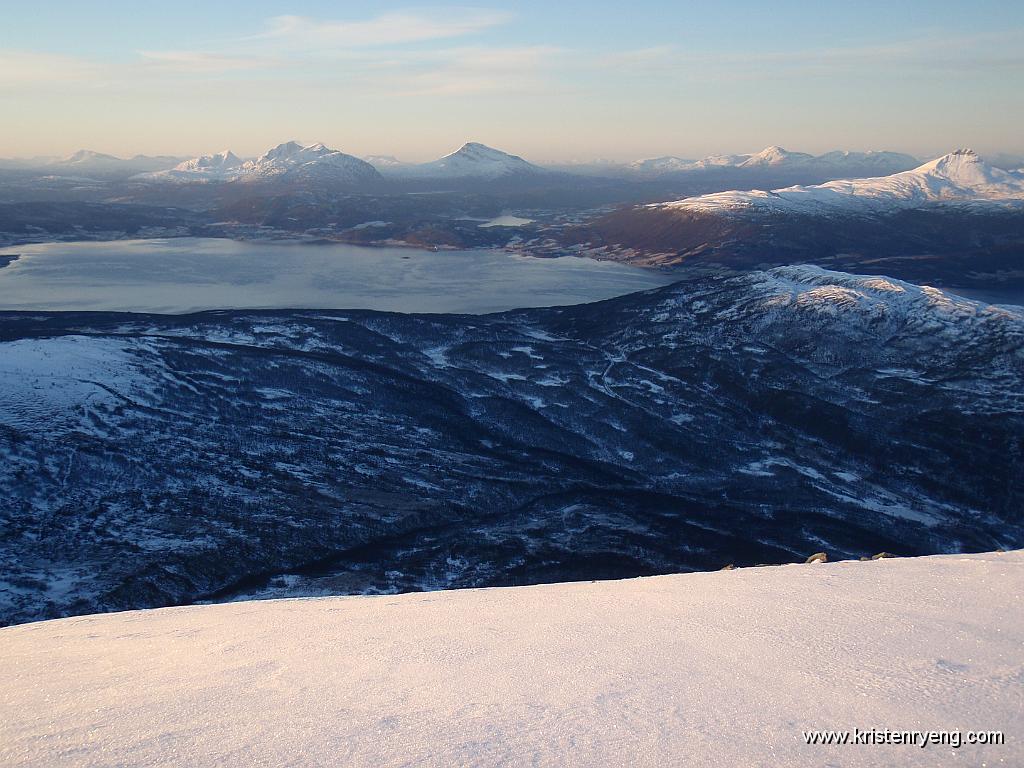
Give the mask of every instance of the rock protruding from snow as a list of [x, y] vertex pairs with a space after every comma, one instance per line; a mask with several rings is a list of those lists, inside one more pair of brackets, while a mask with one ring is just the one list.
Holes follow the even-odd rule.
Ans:
[[466, 178], [487, 179], [544, 174], [544, 169], [530, 163], [518, 156], [501, 151], [476, 142], [468, 142], [456, 151], [435, 161], [407, 167], [402, 169], [402, 173], [411, 177], [434, 178]]
[[970, 149], [961, 149], [923, 164], [911, 170], [882, 177], [838, 180], [812, 186], [794, 186], [772, 191], [731, 191], [711, 194], [650, 206], [656, 208], [706, 212], [776, 212], [827, 215], [855, 214], [918, 207], [938, 203], [979, 203], [1024, 204], [1024, 176], [992, 167]]

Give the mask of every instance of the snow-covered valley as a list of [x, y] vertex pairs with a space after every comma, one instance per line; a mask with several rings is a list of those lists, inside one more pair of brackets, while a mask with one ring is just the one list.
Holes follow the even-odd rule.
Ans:
[[179, 316], [105, 313], [4, 313], [0, 325], [0, 494], [0, 622], [14, 623], [64, 615], [235, 598], [423, 590], [642, 575], [799, 560], [824, 549], [834, 558], [857, 558], [885, 550], [905, 555], [987, 550], [1023, 546], [1024, 316], [1020, 307], [995, 307], [889, 278], [856, 276], [807, 267], [690, 276], [673, 285], [591, 304], [488, 315], [408, 315], [360, 310], [221, 311]]

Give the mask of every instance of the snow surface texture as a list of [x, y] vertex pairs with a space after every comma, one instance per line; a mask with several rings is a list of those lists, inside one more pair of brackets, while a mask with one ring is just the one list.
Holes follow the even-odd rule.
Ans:
[[[1024, 176], [992, 167], [970, 149], [956, 151], [923, 164], [912, 170], [881, 177], [832, 181], [816, 186], [795, 186], [772, 191], [730, 191], [699, 196], [668, 203], [651, 205], [650, 208], [712, 213], [721, 212], [773, 212], [820, 214], [837, 213], [867, 213], [904, 208], [912, 208], [935, 203], [1024, 203]], [[766, 149], [762, 161], [771, 164]]]
[[[0, 630], [0, 763], [6, 766], [501, 765], [883, 766], [1024, 765], [1021, 736], [1024, 668], [1024, 553], [1018, 552], [789, 566], [615, 581], [388, 596], [269, 601], [122, 613], [52, 621]], [[802, 731], [852, 729], [1002, 730], [1004, 746], [805, 746]]]

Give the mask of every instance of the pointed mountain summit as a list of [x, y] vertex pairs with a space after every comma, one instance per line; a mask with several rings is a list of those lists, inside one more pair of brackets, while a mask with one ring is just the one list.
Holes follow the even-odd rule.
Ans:
[[82, 149], [66, 157], [51, 161], [48, 165], [73, 168], [93, 168], [104, 169], [113, 167], [126, 163], [122, 159], [111, 155], [89, 150]]
[[990, 165], [973, 150], [965, 148], [956, 150], [919, 166], [908, 173], [930, 176], [946, 180], [962, 188], [983, 188], [993, 186], [1001, 186], [1013, 181], [1013, 174]]
[[405, 169], [409, 175], [434, 178], [478, 178], [483, 179], [542, 174], [545, 170], [528, 162], [522, 158], [487, 146], [477, 142], [468, 142], [456, 151], [437, 160]]
[[744, 168], [764, 166], [773, 166], [803, 164], [814, 160], [813, 156], [807, 153], [791, 152], [780, 147], [773, 145], [751, 156], [746, 160], [740, 163], [738, 167]]
[[66, 164], [74, 164], [98, 162], [121, 162], [120, 158], [111, 155], [89, 150], [82, 149], [56, 162]]

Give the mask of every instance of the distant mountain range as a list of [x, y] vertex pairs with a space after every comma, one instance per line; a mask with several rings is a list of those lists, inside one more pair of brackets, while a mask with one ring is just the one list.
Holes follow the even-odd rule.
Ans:
[[728, 211], [737, 213], [774, 212], [829, 214], [863, 213], [872, 210], [891, 211], [894, 207], [911, 208], [939, 202], [952, 203], [1003, 202], [1024, 203], [1024, 174], [1005, 171], [991, 166], [971, 149], [961, 149], [925, 163], [911, 170], [881, 177], [838, 180], [812, 186], [797, 186], [771, 191], [732, 191], [712, 194], [651, 206], [655, 208], [712, 212]]
[[667, 177], [719, 172], [748, 172], [762, 170], [801, 172], [835, 177], [839, 175], [872, 175], [887, 174], [910, 169], [919, 164], [919, 160], [907, 154], [884, 151], [857, 152], [835, 151], [816, 156], [806, 153], [790, 151], [777, 146], [769, 146], [757, 153], [743, 154], [718, 154], [696, 159], [667, 156], [640, 160], [630, 163], [616, 163], [609, 161], [557, 166], [560, 171], [648, 179], [662, 179]]
[[[0, 186], [0, 243], [14, 244], [72, 237], [112, 238], [141, 233], [164, 237], [182, 234], [249, 237], [288, 234], [366, 244], [414, 244], [435, 247], [507, 247], [542, 257], [572, 253], [645, 265], [675, 266], [695, 260], [721, 262], [744, 268], [806, 262], [849, 271], [881, 271], [904, 279], [964, 287], [1024, 285], [1024, 171], [1001, 169], [970, 150], [960, 150], [922, 164], [906, 155], [889, 152], [832, 152], [816, 156], [772, 146], [753, 154], [711, 156], [694, 161], [663, 157], [623, 166], [609, 162], [567, 169], [533, 164], [521, 157], [472, 141], [438, 160], [416, 164], [385, 155], [362, 159], [321, 144], [283, 143], [250, 160], [227, 150], [190, 159], [137, 157], [124, 160], [86, 150], [64, 159], [35, 159], [33, 168], [4, 166]], [[527, 229], [484, 228], [477, 225], [506, 213], [532, 221]]]
[[628, 165], [629, 169], [641, 175], [651, 176], [713, 169], [734, 168], [745, 169], [769, 167], [806, 168], [816, 168], [832, 170], [861, 171], [867, 169], [880, 173], [890, 173], [914, 167], [918, 163], [917, 159], [909, 155], [893, 152], [856, 152], [836, 151], [817, 156], [805, 153], [789, 151], [777, 146], [770, 146], [759, 152], [752, 154], [712, 155], [699, 160], [689, 160], [671, 156], [638, 161]]
[[906, 279], [964, 286], [979, 282], [1020, 284], [1024, 279], [1024, 173], [997, 169], [967, 148], [924, 163], [911, 170], [885, 176], [832, 181], [818, 185], [789, 187], [770, 191], [737, 190], [694, 196], [670, 202], [624, 207], [565, 234], [565, 243], [583, 247], [588, 253], [637, 263], [671, 265], [710, 260], [745, 267], [806, 262], [850, 270], [875, 270]]
[[421, 164], [405, 163], [391, 156], [373, 156], [363, 160], [319, 144], [305, 146], [293, 141], [276, 146], [255, 160], [242, 161], [227, 149], [216, 155], [202, 156], [183, 162], [170, 169], [139, 175], [138, 181], [200, 182], [217, 181], [261, 181], [302, 178], [307, 180], [352, 183], [379, 180], [382, 173], [392, 177], [412, 179], [494, 179], [543, 174], [549, 172], [516, 156], [473, 142], [467, 143], [458, 150], [435, 161]]
[[[257, 158], [245, 160], [228, 150], [189, 159], [167, 156], [121, 158], [84, 149], [64, 158], [39, 158], [20, 160], [0, 160], [0, 168], [34, 170], [49, 174], [104, 178], [131, 178], [136, 182], [211, 182], [289, 180], [329, 181], [349, 185], [381, 178], [377, 174], [399, 180], [554, 180], [561, 174], [643, 181], [702, 180], [709, 177], [735, 180], [737, 184], [748, 185], [762, 178], [785, 183], [882, 176], [914, 169], [921, 161], [907, 154], [885, 151], [834, 151], [817, 156], [772, 145], [756, 153], [712, 155], [697, 159], [668, 156], [638, 160], [634, 162], [600, 161], [541, 165], [477, 142], [468, 142], [453, 153], [426, 163], [407, 162], [390, 155], [372, 155], [360, 159], [320, 143], [305, 145], [292, 141], [276, 146]], [[1024, 159], [999, 154], [996, 165], [1004, 169], [1016, 169]]]
[[65, 157], [43, 157], [0, 160], [0, 169], [13, 169], [30, 170], [43, 174], [107, 177], [114, 176], [125, 176], [170, 168], [181, 162], [182, 157], [136, 155], [129, 158], [121, 158], [111, 155], [83, 149]]
[[[699, 159], [665, 156], [626, 162], [607, 160], [538, 164], [478, 142], [467, 142], [456, 151], [434, 161], [419, 163], [403, 161], [392, 155], [371, 155], [360, 158], [383, 174], [396, 177], [423, 178], [496, 178], [556, 171], [579, 175], [654, 179], [705, 172], [772, 170], [815, 171], [839, 177], [881, 176], [913, 169], [921, 162], [909, 154], [887, 151], [833, 151], [818, 156], [772, 145], [756, 153], [710, 155]], [[294, 159], [304, 164], [331, 154], [337, 156], [328, 163], [333, 165], [342, 157], [355, 157], [320, 144], [304, 145], [291, 140], [274, 148], [258, 158], [246, 160], [228, 150], [192, 158], [138, 155], [124, 158], [84, 149], [65, 157], [41, 157], [21, 159], [0, 159], [0, 167], [100, 174], [136, 174], [142, 180], [165, 181], [224, 181], [246, 174], [245, 165], [254, 176], [280, 175], [282, 165]], [[1024, 157], [1000, 153], [986, 158], [989, 163], [1003, 170], [1024, 169]], [[346, 161], [345, 165], [352, 169], [359, 167]]]

